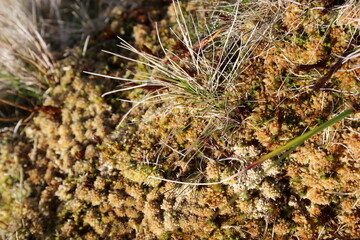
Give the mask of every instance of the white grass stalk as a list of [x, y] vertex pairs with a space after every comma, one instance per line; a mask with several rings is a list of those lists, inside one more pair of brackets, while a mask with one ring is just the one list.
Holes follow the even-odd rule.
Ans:
[[[23, 2], [18, 0], [10, 1], [0, 1], [0, 26], [2, 33], [0, 36], [0, 72], [21, 81], [28, 86], [38, 86], [43, 84], [43, 80], [47, 76], [52, 76], [51, 81], [56, 81], [55, 74], [54, 60], [48, 47], [38, 30], [30, 14], [25, 7]], [[27, 67], [30, 65], [39, 72], [34, 72]], [[3, 76], [2, 81], [9, 80], [4, 77]]]

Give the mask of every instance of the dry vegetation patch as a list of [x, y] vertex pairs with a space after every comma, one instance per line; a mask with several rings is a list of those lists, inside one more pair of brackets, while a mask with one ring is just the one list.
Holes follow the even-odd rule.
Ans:
[[[4, 239], [250, 239], [305, 239], [360, 238], [359, 186], [360, 182], [359, 67], [359, 3], [351, 1], [196, 1], [178, 2], [154, 1], [152, 7], [146, 8], [140, 4], [127, 6], [110, 1], [93, 12], [86, 8], [73, 20], [63, 6], [74, 7], [81, 3], [59, 5], [60, 12], [74, 21], [95, 14], [93, 25], [77, 25], [76, 29], [90, 38], [72, 38], [65, 55], [53, 57], [45, 44], [39, 48], [45, 50], [43, 58], [30, 55], [40, 62], [51, 57], [48, 68], [31, 60], [35, 67], [29, 69], [22, 63], [18, 74], [7, 66], [0, 66], [0, 90], [7, 88], [13, 76], [32, 87], [43, 73], [38, 94], [32, 102], [34, 110], [26, 122], [0, 131], [0, 231]], [[261, 157], [335, 117], [350, 108], [351, 114], [310, 138], [291, 152], [282, 153], [256, 165], [250, 165]], [[40, 25], [51, 32], [72, 30], [67, 23], [58, 29]], [[5, 24], [9, 17], [0, 11], [0, 24]], [[35, 72], [29, 82], [21, 80], [25, 74]], [[27, 56], [20, 48], [11, 54]], [[0, 105], [0, 114], [6, 113], [9, 107]], [[68, 43], [54, 41], [55, 47]], [[45, 17], [50, 19], [55, 16], [49, 12]], [[40, 26], [35, 24], [30, 35]], [[44, 40], [39, 36], [33, 43]], [[113, 48], [118, 42], [122, 48]]]

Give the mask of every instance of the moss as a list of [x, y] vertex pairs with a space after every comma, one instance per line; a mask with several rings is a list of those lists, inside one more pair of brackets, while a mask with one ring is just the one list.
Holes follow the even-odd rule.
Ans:
[[[181, 4], [189, 31], [189, 40], [193, 47], [206, 36], [213, 36], [220, 27], [225, 29], [192, 57], [183, 41], [173, 36], [173, 31], [181, 37], [181, 25], [177, 24], [174, 5], [150, 10], [139, 9], [109, 18], [109, 31], [94, 37], [84, 57], [80, 46], [75, 46], [71, 55], [59, 62], [63, 77], [45, 99], [47, 105], [61, 108], [61, 121], [57, 121], [46, 114], [38, 114], [25, 129], [28, 139], [21, 141], [25, 149], [14, 150], [15, 140], [10, 134], [1, 141], [1, 172], [0, 191], [5, 205], [0, 207], [2, 212], [12, 225], [6, 233], [18, 230], [15, 220], [20, 219], [15, 199], [11, 194], [23, 194], [21, 200], [31, 202], [22, 208], [25, 226], [18, 234], [31, 238], [46, 238], [48, 234], [59, 239], [77, 238], [86, 239], [112, 238], [121, 239], [193, 239], [316, 238], [321, 233], [330, 238], [344, 238], [358, 233], [358, 212], [353, 207], [358, 196], [341, 197], [336, 194], [356, 193], [359, 179], [357, 160], [359, 153], [358, 123], [351, 119], [346, 119], [312, 138], [279, 164], [273, 159], [219, 185], [196, 187], [161, 181], [151, 176], [186, 182], [207, 182], [223, 180], [235, 174], [261, 156], [331, 118], [357, 98], [358, 83], [352, 69], [358, 62], [353, 59], [327, 83], [332, 90], [313, 92], [310, 87], [337, 61], [329, 54], [343, 55], [353, 35], [354, 23], [341, 23], [351, 18], [352, 10], [347, 16], [340, 7], [326, 11], [323, 2], [317, 2], [319, 8], [313, 9], [313, 2], [303, 1], [301, 5], [288, 2], [277, 2], [265, 8], [261, 1], [239, 2], [240, 12], [227, 40], [235, 5], [189, 1]], [[116, 31], [131, 42], [133, 26], [135, 45], [152, 56], [159, 57], [157, 68], [153, 69], [146, 63], [130, 63], [115, 56], [108, 56], [98, 51], [96, 44], [104, 45], [102, 38], [111, 39], [111, 31]], [[148, 77], [163, 88], [143, 88], [107, 96], [102, 99], [101, 94], [114, 89], [117, 83], [79, 73], [84, 69], [144, 81]], [[166, 9], [157, 29], [149, 22], [144, 21], [143, 13], [161, 15]], [[25, 166], [24, 185], [27, 189], [12, 188], [20, 184], [21, 178], [13, 171], [21, 164]], [[130, 111], [122, 124], [115, 127], [127, 111], [139, 100], [143, 103]], [[173, 69], [168, 59], [174, 56], [169, 51], [181, 57], [170, 59], [179, 67]], [[337, 221], [326, 222], [321, 213], [331, 212], [328, 218]], [[167, 52], [163, 53], [157, 38], [157, 31]], [[159, 69], [177, 70], [166, 76]], [[197, 14], [198, 23], [193, 25], [191, 17]], [[121, 50], [113, 50], [126, 56], [133, 55]], [[265, 220], [270, 226], [264, 234]], [[173, 76], [182, 73], [187, 77]], [[122, 104], [121, 99], [129, 100]], [[335, 208], [337, 216], [332, 215]]]

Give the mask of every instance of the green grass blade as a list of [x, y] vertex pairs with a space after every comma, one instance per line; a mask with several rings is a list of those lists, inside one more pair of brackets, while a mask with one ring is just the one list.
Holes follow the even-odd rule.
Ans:
[[337, 116], [324, 123], [312, 130], [298, 137], [284, 145], [280, 147], [266, 155], [265, 155], [247, 167], [246, 170], [248, 170], [262, 163], [266, 160], [276, 156], [282, 152], [290, 148], [294, 149], [298, 146], [302, 144], [308, 139], [326, 128], [332, 125], [355, 112], [353, 109], [348, 109], [343, 112]]

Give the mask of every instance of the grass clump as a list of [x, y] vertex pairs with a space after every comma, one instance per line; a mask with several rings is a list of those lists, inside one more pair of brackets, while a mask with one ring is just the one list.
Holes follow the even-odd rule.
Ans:
[[56, 72], [55, 61], [49, 47], [41, 35], [35, 22], [31, 18], [30, 13], [22, 1], [1, 1], [0, 6], [0, 26], [3, 33], [0, 38], [0, 47], [1, 51], [0, 58], [0, 90], [1, 92], [0, 99], [6, 100], [0, 103], [0, 115], [2, 122], [16, 121], [26, 117], [30, 113], [23, 112], [33, 108], [42, 104], [44, 96], [51, 85], [58, 81]]

